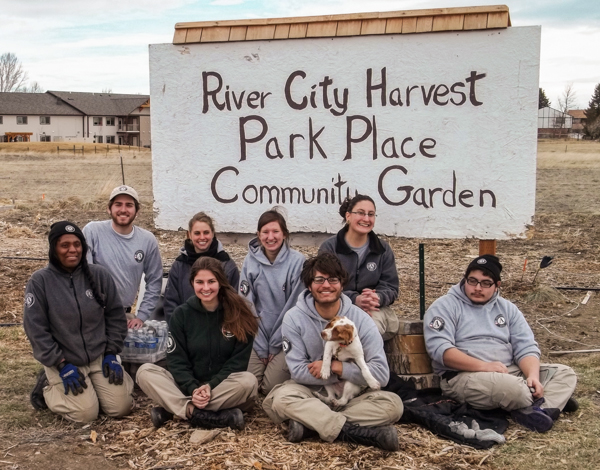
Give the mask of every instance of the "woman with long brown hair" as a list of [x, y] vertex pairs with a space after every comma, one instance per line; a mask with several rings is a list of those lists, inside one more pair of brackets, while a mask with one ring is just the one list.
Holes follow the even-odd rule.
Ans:
[[152, 423], [158, 428], [175, 415], [188, 420], [192, 426], [205, 428], [228, 427], [243, 429], [244, 423], [242, 411], [252, 407], [258, 390], [257, 379], [247, 369], [254, 338], [258, 330], [258, 322], [247, 303], [228, 282], [220, 261], [210, 257], [203, 257], [194, 262], [189, 277], [196, 294], [176, 309], [171, 319], [167, 351], [167, 360], [169, 371], [153, 364], [144, 364], [137, 372], [137, 383], [146, 394], [161, 406], [151, 409]]
[[189, 220], [184, 245], [180, 250], [180, 254], [173, 263], [170, 269], [164, 296], [164, 308], [165, 320], [170, 323], [171, 316], [177, 307], [182, 304], [194, 294], [193, 286], [189, 283], [189, 276], [192, 265], [200, 258], [205, 257], [214, 258], [221, 262], [229, 284], [237, 289], [239, 282], [239, 271], [234, 261], [228, 254], [216, 236], [213, 219], [204, 212], [198, 212]]

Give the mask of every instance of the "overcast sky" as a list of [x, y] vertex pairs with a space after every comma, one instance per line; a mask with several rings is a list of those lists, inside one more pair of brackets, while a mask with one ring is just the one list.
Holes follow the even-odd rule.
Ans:
[[[30, 81], [36, 81], [46, 90], [99, 92], [108, 88], [117, 93], [149, 93], [148, 44], [171, 43], [176, 22], [349, 13], [500, 4], [496, 1], [387, 0], [289, 0], [122, 0], [118, 2], [113, 0], [0, 0], [0, 53], [11, 52], [16, 54], [29, 74]], [[542, 25], [540, 84], [554, 106], [558, 107], [558, 99], [567, 83], [573, 83], [579, 108], [587, 107], [595, 85], [600, 82], [600, 0], [519, 0], [508, 3], [513, 26]]]

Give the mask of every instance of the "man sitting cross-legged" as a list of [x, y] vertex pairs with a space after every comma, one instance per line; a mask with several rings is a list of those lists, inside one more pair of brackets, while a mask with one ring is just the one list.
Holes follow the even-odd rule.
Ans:
[[484, 255], [475, 259], [469, 264], [463, 280], [431, 305], [424, 318], [424, 333], [427, 350], [433, 361], [434, 371], [441, 376], [441, 387], [444, 394], [461, 403], [467, 403], [476, 409], [488, 409], [501, 408], [510, 412], [513, 419], [520, 424], [532, 430], [543, 432], [550, 430], [561, 411], [575, 411], [579, 405], [572, 396], [578, 379], [572, 368], [559, 364], [540, 364], [540, 351], [530, 328], [523, 315], [516, 306], [499, 295], [501, 264], [496, 256]]
[[345, 316], [354, 322], [363, 346], [366, 363], [374, 378], [384, 387], [389, 379], [389, 370], [383, 348], [383, 341], [371, 317], [351, 302], [341, 291], [347, 275], [338, 259], [327, 252], [307, 260], [304, 264], [301, 277], [306, 288], [299, 296], [296, 306], [287, 312], [283, 320], [283, 348], [292, 379], [275, 387], [264, 400], [263, 407], [270, 418], [277, 424], [289, 420], [287, 439], [291, 442], [299, 442], [313, 431], [317, 432], [321, 439], [331, 442], [336, 439], [374, 446], [391, 451], [398, 450], [398, 436], [395, 428], [391, 425], [400, 419], [403, 409], [402, 401], [396, 394], [382, 391], [368, 391], [350, 401], [338, 411], [334, 411], [313, 395], [313, 391], [320, 390], [324, 385], [346, 380], [362, 385], [367, 385], [357, 364], [333, 360], [331, 364], [332, 376], [325, 380], [321, 379], [321, 372], [324, 343], [320, 333], [335, 315]]

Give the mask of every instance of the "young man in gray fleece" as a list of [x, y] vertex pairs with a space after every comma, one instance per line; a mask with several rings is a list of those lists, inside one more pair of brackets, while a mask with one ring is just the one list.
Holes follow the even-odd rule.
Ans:
[[306, 289], [299, 296], [296, 306], [287, 312], [283, 320], [283, 348], [292, 379], [273, 388], [263, 402], [263, 409], [276, 424], [288, 421], [288, 441], [296, 443], [316, 432], [322, 440], [331, 442], [337, 439], [381, 448], [390, 451], [399, 450], [397, 431], [392, 424], [399, 420], [403, 411], [403, 405], [399, 396], [389, 392], [369, 390], [349, 401], [347, 405], [336, 411], [314, 396], [313, 392], [318, 391], [325, 385], [339, 383], [343, 380], [366, 386], [362, 373], [355, 363], [332, 361], [331, 368], [332, 375], [327, 380], [321, 379], [321, 372], [324, 344], [321, 333], [331, 319], [337, 315], [346, 317], [354, 322], [363, 347], [365, 360], [370, 371], [383, 388], [389, 380], [389, 370], [383, 348], [383, 341], [374, 322], [368, 314], [354, 304], [341, 292], [347, 275], [339, 260], [331, 253], [324, 253], [305, 261], [301, 276]]
[[131, 186], [122, 185], [114, 189], [110, 196], [107, 211], [112, 220], [90, 222], [82, 229], [89, 247], [87, 258], [89, 264], [98, 264], [105, 267], [111, 274], [115, 281], [126, 312], [129, 314], [138, 292], [142, 276], [145, 275], [145, 292], [143, 298], [138, 303], [136, 317], [131, 318], [128, 314], [128, 328], [140, 328], [150, 316], [159, 299], [162, 286], [162, 263], [157, 241], [152, 233], [133, 224], [140, 207], [138, 194]]
[[572, 396], [578, 379], [572, 369], [560, 364], [540, 364], [540, 351], [532, 331], [520, 310], [512, 303], [499, 295], [501, 265], [498, 258], [492, 255], [483, 255], [471, 261], [461, 282], [451, 288], [448, 294], [436, 300], [429, 308], [424, 319], [424, 333], [427, 350], [432, 359], [435, 373], [441, 376], [441, 387], [444, 394], [461, 403], [467, 403], [477, 409], [488, 409], [501, 408], [510, 412], [515, 421], [531, 430], [542, 432], [550, 430], [561, 411], [575, 411], [579, 405]]

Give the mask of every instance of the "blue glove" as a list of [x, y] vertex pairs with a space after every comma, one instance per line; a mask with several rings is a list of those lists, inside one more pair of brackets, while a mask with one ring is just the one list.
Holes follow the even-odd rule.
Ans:
[[76, 397], [79, 393], [83, 393], [87, 386], [84, 375], [79, 370], [77, 367], [70, 363], [64, 362], [58, 365], [59, 374], [63, 382], [65, 389], [65, 395], [67, 395], [70, 389]]
[[123, 370], [121, 364], [117, 360], [115, 354], [106, 354], [104, 358], [102, 363], [103, 375], [109, 379], [109, 383], [112, 384], [119, 385], [123, 384]]

